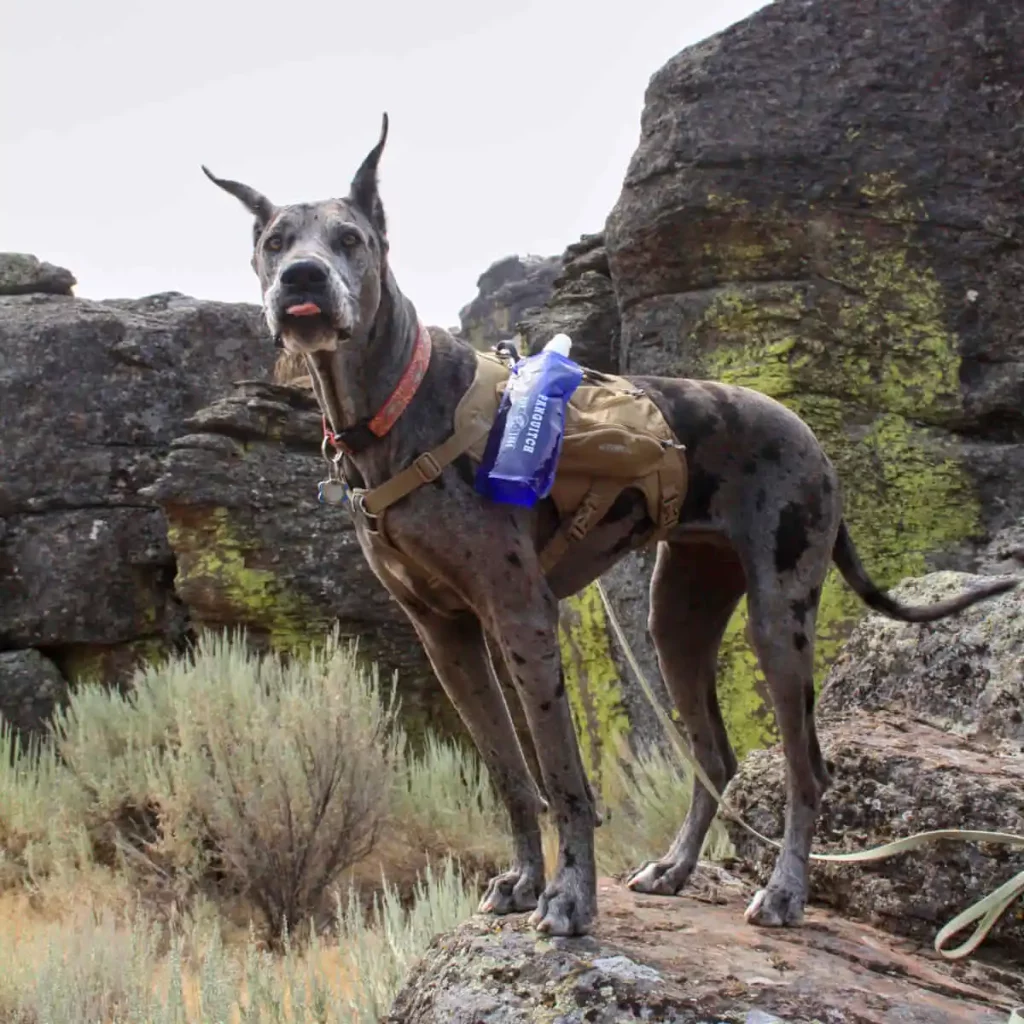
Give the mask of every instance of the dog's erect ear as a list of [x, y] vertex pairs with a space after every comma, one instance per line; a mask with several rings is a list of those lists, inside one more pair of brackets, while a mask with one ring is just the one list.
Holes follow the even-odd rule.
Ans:
[[352, 181], [350, 191], [350, 199], [370, 220], [382, 237], [386, 237], [386, 222], [382, 202], [378, 193], [377, 171], [379, 162], [388, 134], [388, 116], [385, 111], [382, 118], [381, 134], [376, 145], [367, 155], [357, 171]]
[[239, 200], [255, 217], [254, 234], [254, 241], [259, 237], [266, 225], [272, 219], [277, 209], [270, 200], [259, 192], [247, 185], [234, 181], [216, 177], [205, 165], [201, 165], [204, 173], [212, 182]]

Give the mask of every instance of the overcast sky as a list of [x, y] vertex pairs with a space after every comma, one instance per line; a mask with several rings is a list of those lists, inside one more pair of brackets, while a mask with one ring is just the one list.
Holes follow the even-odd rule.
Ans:
[[513, 0], [500, 5], [479, 0], [294, 2], [182, 0], [158, 4], [129, 0], [6, 0], [0, 23], [0, 250], [26, 251], [72, 269], [86, 298], [131, 297], [168, 290], [223, 300], [259, 301], [257, 281], [249, 268], [250, 216], [203, 177], [199, 165], [251, 184], [279, 204], [344, 195], [359, 161], [376, 140], [383, 109], [392, 121], [380, 175], [396, 276], [427, 322], [454, 326], [459, 308], [474, 296], [476, 279], [492, 261], [510, 253], [558, 254], [581, 234], [602, 228], [639, 137], [639, 120], [647, 79], [675, 52], [752, 13], [764, 0]]

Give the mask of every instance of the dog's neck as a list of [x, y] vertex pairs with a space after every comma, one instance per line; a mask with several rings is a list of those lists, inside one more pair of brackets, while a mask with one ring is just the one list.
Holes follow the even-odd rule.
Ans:
[[[364, 336], [354, 339], [355, 344], [341, 345], [335, 355], [338, 377], [336, 388], [340, 408], [327, 417], [335, 432], [341, 432], [373, 417], [392, 395], [413, 356], [420, 328], [418, 317], [412, 302], [402, 294], [390, 269], [386, 267], [383, 276], [380, 301], [375, 318]], [[347, 456], [365, 479], [374, 480], [387, 473], [387, 465], [396, 454], [394, 443], [406, 416], [407, 409], [386, 436], [372, 443], [365, 451], [353, 453]]]
[[418, 332], [417, 314], [412, 304], [399, 290], [389, 268], [382, 283], [381, 300], [374, 320], [364, 332], [339, 347], [335, 357], [340, 374], [336, 384], [337, 398], [342, 407], [329, 420], [342, 419], [331, 424], [339, 432], [375, 415], [391, 395], [411, 358]]

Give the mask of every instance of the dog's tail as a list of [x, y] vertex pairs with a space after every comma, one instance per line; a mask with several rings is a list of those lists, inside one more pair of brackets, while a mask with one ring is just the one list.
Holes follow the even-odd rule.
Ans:
[[870, 578], [860, 559], [846, 525], [842, 520], [833, 550], [833, 559], [847, 583], [869, 607], [894, 619], [906, 622], [930, 622], [953, 615], [978, 602], [1013, 589], [1022, 581], [1017, 578], [998, 580], [976, 587], [957, 596], [930, 605], [918, 606], [904, 605], [880, 590]]

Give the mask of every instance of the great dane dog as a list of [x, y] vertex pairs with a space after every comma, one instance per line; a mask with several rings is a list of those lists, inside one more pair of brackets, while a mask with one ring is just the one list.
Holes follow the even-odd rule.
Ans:
[[[816, 615], [823, 582], [832, 560], [867, 606], [907, 623], [937, 620], [1017, 585], [1005, 578], [926, 608], [904, 606], [877, 589], [861, 564], [843, 519], [837, 473], [808, 426], [785, 406], [755, 391], [705, 380], [630, 377], [656, 401], [685, 449], [690, 482], [677, 528], [659, 543], [650, 591], [649, 629], [665, 680], [700, 762], [721, 790], [737, 769], [716, 696], [716, 655], [730, 616], [746, 593], [751, 640], [770, 690], [788, 766], [784, 843], [770, 880], [748, 908], [747, 920], [767, 927], [800, 923], [808, 890], [808, 857], [820, 801], [831, 780], [815, 731], [812, 674]], [[654, 527], [639, 492], [626, 491], [602, 520], [547, 577], [538, 564], [538, 550], [557, 526], [550, 501], [529, 509], [487, 501], [474, 490], [474, 467], [465, 455], [388, 510], [387, 529], [393, 545], [439, 578], [462, 610], [453, 613], [414, 588], [390, 588], [421, 639], [435, 672], [473, 737], [507, 808], [514, 834], [514, 863], [490, 882], [480, 910], [497, 914], [533, 910], [529, 922], [540, 932], [564, 936], [587, 933], [597, 913], [594, 829], [600, 821], [576, 741], [560, 663], [557, 601], [576, 592], [650, 537]], [[279, 207], [247, 185], [206, 174], [254, 215], [252, 266], [260, 282], [267, 321], [278, 345], [305, 358], [323, 414], [336, 434], [368, 422], [389, 398], [422, 343], [416, 309], [400, 289], [389, 263], [387, 228], [376, 175], [389, 126], [385, 114], [380, 139], [357, 170], [346, 198]], [[454, 409], [474, 377], [475, 357], [471, 347], [442, 329], [430, 328], [431, 353], [422, 380], [391, 429], [343, 457], [343, 475], [355, 487], [379, 486], [452, 434]], [[713, 799], [695, 782], [692, 804], [676, 838], [663, 858], [641, 866], [627, 882], [637, 892], [675, 895], [691, 876], [716, 809]], [[502, 671], [514, 681], [536, 749], [546, 801], [531, 775], [498, 679]], [[550, 807], [558, 828], [559, 852], [554, 878], [546, 884], [538, 814]], [[353, 510], [359, 543], [373, 570], [381, 575], [365, 517]]]

